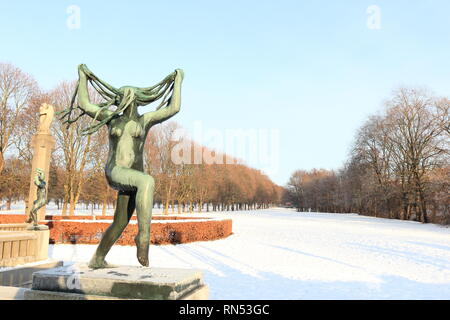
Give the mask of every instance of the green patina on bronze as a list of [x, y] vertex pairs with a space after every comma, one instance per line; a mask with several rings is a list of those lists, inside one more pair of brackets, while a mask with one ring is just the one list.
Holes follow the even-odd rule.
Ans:
[[36, 174], [34, 180], [34, 184], [36, 185], [37, 189], [36, 193], [37, 197], [33, 203], [33, 207], [30, 211], [29, 219], [25, 222], [33, 224], [33, 228], [39, 227], [37, 213], [40, 209], [46, 205], [47, 198], [46, 189], [45, 174], [43, 170], [37, 167]]
[[[148, 256], [154, 187], [154, 179], [144, 172], [143, 159], [143, 150], [148, 131], [154, 125], [169, 119], [179, 111], [181, 102], [181, 85], [185, 74], [179, 68], [153, 87], [141, 88], [126, 86], [117, 89], [101, 80], [90, 71], [85, 64], [81, 64], [78, 68], [79, 78], [77, 87], [70, 107], [62, 112], [62, 117], [68, 125], [76, 121], [83, 115], [87, 115], [94, 119], [94, 123], [83, 131], [83, 134], [91, 134], [97, 131], [102, 125], [107, 125], [109, 132], [109, 153], [105, 169], [106, 178], [111, 187], [118, 191], [117, 203], [113, 223], [105, 232], [97, 249], [89, 264], [90, 268], [103, 268], [109, 266], [105, 261], [106, 255], [123, 232], [135, 210], [137, 214], [138, 226], [138, 233], [135, 238], [137, 249], [137, 257], [141, 265], [149, 266]], [[96, 104], [91, 103], [88, 94], [88, 82], [105, 99], [106, 103]], [[162, 98], [157, 110], [140, 115], [137, 110], [139, 106], [147, 105]], [[76, 101], [81, 112], [75, 117], [75, 105]], [[109, 110], [113, 106], [117, 106], [116, 110]]]

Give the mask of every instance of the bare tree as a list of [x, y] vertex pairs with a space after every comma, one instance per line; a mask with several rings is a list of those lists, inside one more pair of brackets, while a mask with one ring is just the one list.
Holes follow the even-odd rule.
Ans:
[[305, 207], [304, 200], [304, 191], [303, 178], [306, 173], [307, 172], [300, 170], [296, 170], [291, 176], [287, 185], [288, 192], [289, 196], [289, 200], [293, 202], [296, 207], [298, 211]]
[[18, 120], [22, 113], [28, 106], [33, 97], [38, 91], [38, 86], [35, 80], [29, 75], [25, 73], [18, 68], [10, 64], [0, 63], [0, 173], [3, 171], [4, 165], [5, 154], [8, 149], [13, 143], [13, 139], [12, 139], [19, 122]]
[[[65, 125], [59, 120], [53, 122], [53, 134], [56, 139], [56, 154], [55, 158], [59, 163], [59, 165], [64, 167], [66, 171], [64, 187], [65, 195], [62, 210], [63, 215], [67, 214], [68, 203], [70, 204], [69, 215], [73, 215], [75, 208], [80, 196], [85, 179], [85, 168], [88, 162], [88, 157], [91, 145], [91, 141], [97, 140], [98, 133], [94, 134], [94, 138], [90, 135], [86, 136], [81, 134], [81, 131], [89, 125], [92, 120], [83, 117], [69, 126]], [[54, 106], [56, 111], [60, 111], [66, 108], [70, 103], [76, 85], [75, 81], [71, 83], [63, 82], [49, 93], [49, 102]], [[91, 92], [93, 101], [99, 101], [102, 99], [97, 95]]]
[[392, 145], [392, 150], [396, 157], [398, 169], [402, 174], [407, 186], [406, 191], [409, 197], [402, 199], [409, 202], [404, 204], [406, 219], [413, 213], [421, 222], [427, 222], [426, 196], [428, 185], [428, 173], [433, 169], [439, 166], [440, 162], [440, 156], [444, 153], [442, 136], [443, 128], [439, 118], [437, 104], [436, 100], [425, 91], [420, 89], [401, 88], [394, 93], [394, 97], [387, 103], [389, 108], [386, 115], [386, 120], [390, 133], [388, 137]]
[[33, 137], [36, 133], [38, 129], [39, 125], [39, 111], [42, 104], [43, 103], [48, 101], [48, 95], [41, 93], [34, 95], [27, 104], [27, 105], [18, 117], [17, 120], [17, 125], [14, 131], [13, 136], [13, 141], [15, 149], [18, 153], [18, 157], [27, 162], [31, 166], [34, 151], [31, 142]]
[[154, 175], [156, 182], [156, 186], [155, 191], [159, 199], [164, 202], [164, 213], [168, 213], [170, 203], [173, 203], [174, 197], [176, 190], [175, 175], [176, 177], [176, 167], [171, 158], [172, 147], [181, 141], [173, 141], [173, 133], [180, 127], [175, 123], [170, 121], [169, 123], [163, 124], [151, 129], [146, 144], [145, 160], [146, 168], [153, 177]]
[[15, 158], [10, 158], [5, 161], [4, 169], [0, 176], [0, 200], [6, 200], [6, 210], [10, 210], [12, 202], [19, 200], [23, 200], [28, 192], [28, 188], [30, 169], [27, 165], [25, 161]]
[[429, 208], [431, 208], [431, 220], [437, 222], [450, 221], [442, 216], [448, 217], [448, 186], [450, 182], [449, 140], [448, 129], [449, 124], [448, 107], [449, 103], [448, 99], [435, 97], [423, 89], [409, 88], [399, 88], [387, 102], [385, 111], [379, 115], [370, 117], [358, 132], [347, 165], [337, 173], [322, 170], [300, 171], [294, 172], [288, 186], [288, 194], [299, 203], [298, 208], [313, 208], [320, 211], [337, 212], [358, 212], [363, 214], [393, 218], [412, 219], [429, 223]]

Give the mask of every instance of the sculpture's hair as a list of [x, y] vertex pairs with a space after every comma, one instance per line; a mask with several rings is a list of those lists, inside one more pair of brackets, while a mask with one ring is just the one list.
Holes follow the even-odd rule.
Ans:
[[[142, 106], [147, 105], [162, 98], [161, 102], [156, 109], [157, 110], [168, 105], [173, 89], [176, 72], [170, 74], [157, 84], [151, 87], [141, 88], [126, 86], [118, 89], [103, 81], [85, 67], [85, 73], [89, 82], [92, 86], [106, 102], [101, 103], [97, 106], [101, 107], [97, 112], [94, 118], [94, 122], [103, 110], [108, 109], [113, 105], [118, 106], [109, 116], [97, 123], [92, 124], [90, 127], [83, 129], [82, 134], [87, 135], [94, 133], [114, 118], [118, 117], [121, 113], [134, 103], [138, 106]], [[71, 100], [70, 106], [66, 109], [60, 112], [61, 115], [60, 120], [67, 118], [64, 122], [69, 126], [86, 113], [83, 111], [72, 120], [72, 114], [76, 108], [74, 106], [77, 98], [79, 81]]]

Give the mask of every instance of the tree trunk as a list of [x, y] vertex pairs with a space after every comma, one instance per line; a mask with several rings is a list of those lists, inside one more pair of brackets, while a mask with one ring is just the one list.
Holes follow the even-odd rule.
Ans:
[[69, 199], [70, 206], [69, 209], [69, 216], [73, 216], [74, 215], [75, 207], [76, 203], [74, 203], [75, 197], [75, 195], [73, 191], [73, 187], [70, 188]]
[[170, 200], [166, 199], [164, 207], [164, 214], [167, 215], [168, 215], [169, 205], [169, 201]]
[[3, 153], [0, 149], [0, 174], [1, 174], [4, 168], [4, 158]]

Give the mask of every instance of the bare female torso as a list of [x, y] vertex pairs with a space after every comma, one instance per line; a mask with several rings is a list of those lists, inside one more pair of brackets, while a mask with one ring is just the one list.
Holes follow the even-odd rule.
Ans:
[[124, 168], [128, 168], [143, 172], [144, 171], [143, 160], [143, 151], [147, 134], [150, 127], [145, 128], [141, 117], [137, 118], [129, 118], [123, 115], [122, 117], [114, 119], [108, 124], [109, 138], [109, 152], [107, 162], [105, 168], [106, 176], [114, 188], [114, 184], [111, 178], [111, 171], [117, 166]]

